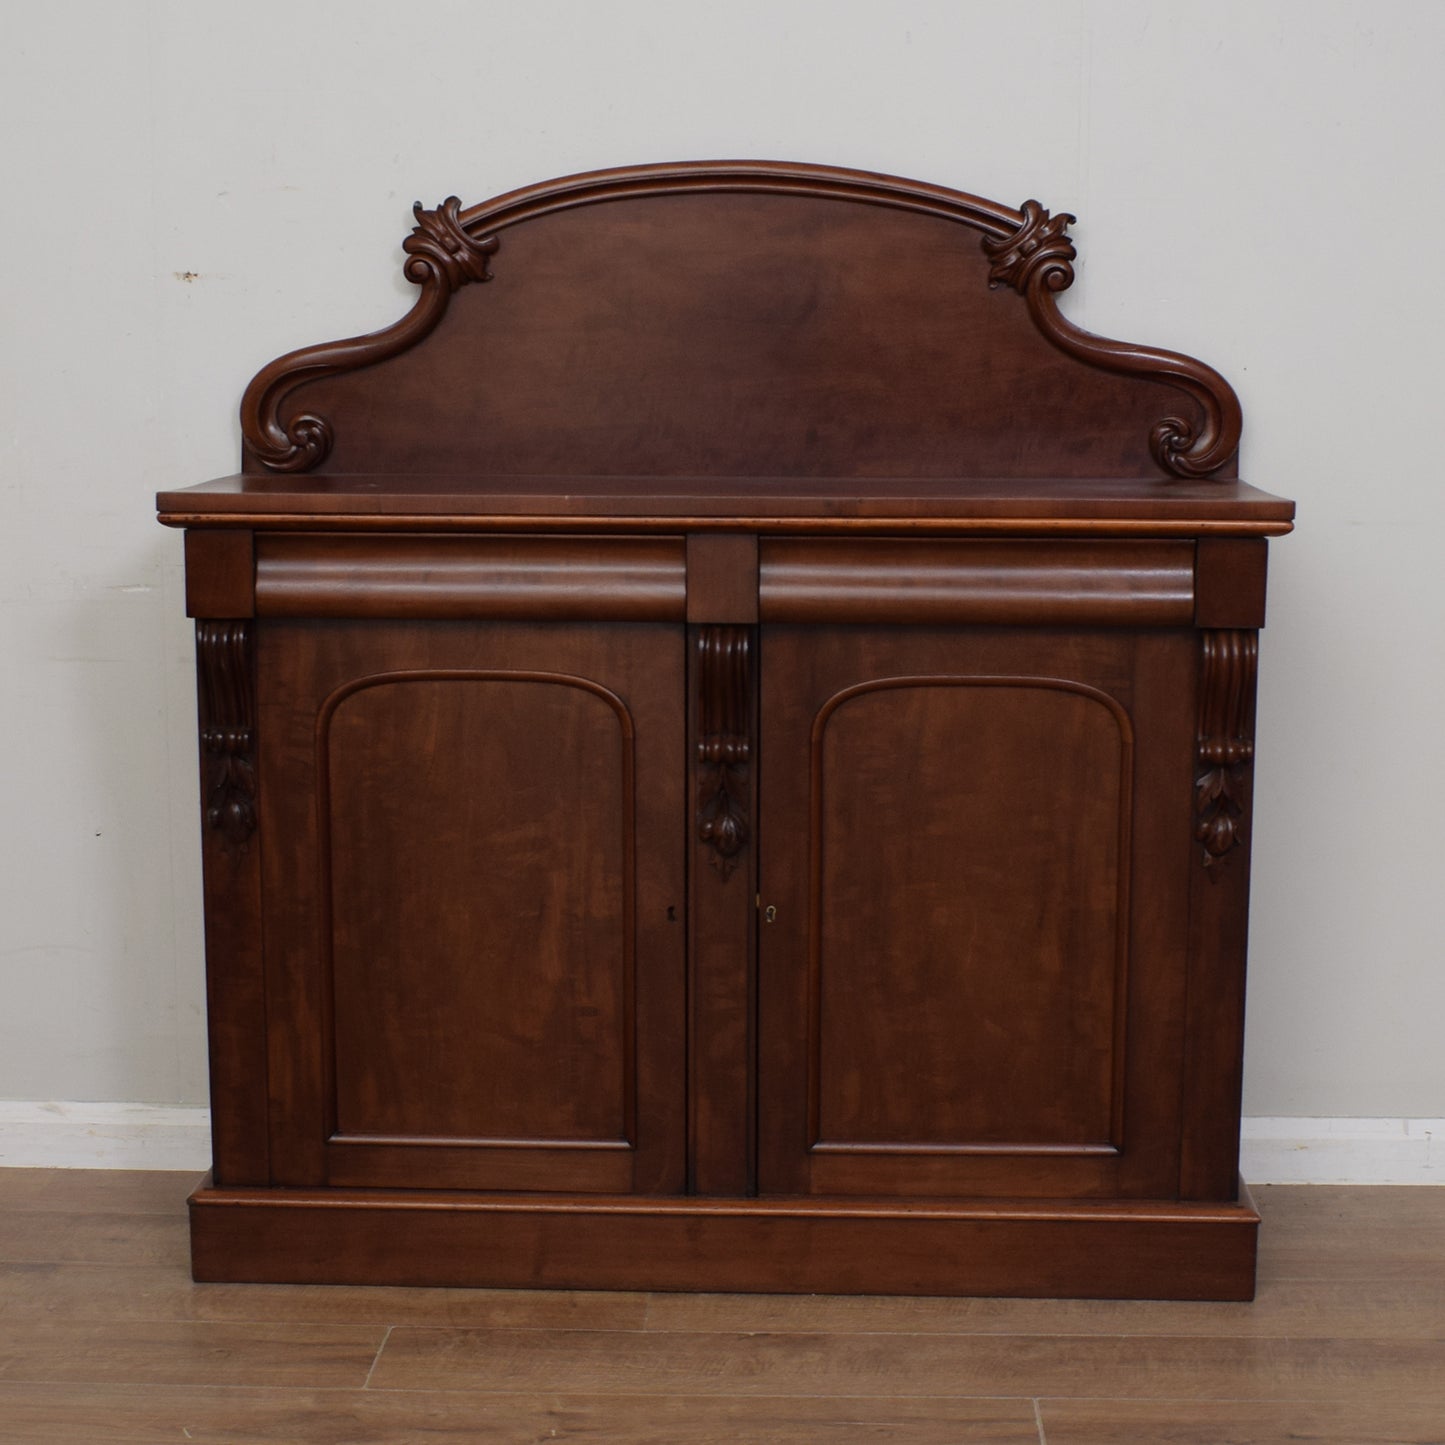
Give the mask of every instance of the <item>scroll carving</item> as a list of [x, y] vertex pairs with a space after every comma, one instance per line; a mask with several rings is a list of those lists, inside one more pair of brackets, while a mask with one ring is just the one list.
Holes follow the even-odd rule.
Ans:
[[1183, 354], [1093, 336], [1062, 317], [1056, 297], [1073, 283], [1076, 251], [1067, 234], [1072, 215], [1052, 216], [1038, 201], [1028, 199], [1019, 210], [945, 187], [829, 167], [763, 162], [702, 162], [625, 168], [578, 175], [529, 187], [464, 210], [453, 196], [432, 211], [415, 206], [416, 227], [404, 243], [406, 276], [423, 289], [414, 309], [397, 324], [374, 334], [297, 350], [271, 363], [254, 378], [242, 399], [241, 424], [249, 458], [274, 471], [301, 472], [319, 465], [332, 449], [333, 433], [328, 419], [310, 412], [282, 415], [289, 396], [304, 383], [384, 361], [423, 340], [438, 325], [456, 288], [491, 279], [487, 261], [498, 249], [501, 230], [553, 213], [594, 204], [697, 192], [769, 193], [892, 208], [942, 218], [981, 233], [991, 285], [1012, 287], [1023, 296], [1034, 324], [1054, 347], [1088, 365], [1173, 387], [1193, 404], [1156, 421], [1148, 438], [1155, 463], [1169, 476], [1198, 479], [1218, 473], [1237, 453], [1241, 424], [1240, 404], [1227, 382], [1215, 370]]
[[1202, 416], [1198, 422], [1177, 414], [1160, 418], [1150, 433], [1150, 448], [1155, 461], [1166, 473], [1183, 478], [1205, 478], [1225, 465], [1237, 452], [1243, 418], [1236, 394], [1221, 375], [1203, 363], [1179, 353], [1098, 337], [1077, 327], [1060, 314], [1055, 297], [1073, 283], [1075, 248], [1065, 232], [1075, 218], [1065, 212], [1054, 218], [1038, 201], [1026, 200], [1020, 210], [1021, 224], [1004, 236], [984, 235], [982, 246], [991, 263], [990, 286], [1010, 285], [1024, 296], [1036, 326], [1053, 345], [1074, 358], [1101, 368], [1172, 385], [1196, 403]]
[[1198, 734], [1198, 772], [1195, 786], [1196, 840], [1202, 844], [1204, 866], [1217, 867], [1244, 841], [1249, 770], [1253, 760], [1252, 714], [1257, 668], [1257, 633], [1250, 631], [1222, 630], [1203, 632]]
[[281, 410], [292, 391], [300, 384], [378, 363], [411, 348], [434, 330], [444, 314], [453, 293], [465, 284], [491, 280], [488, 262], [500, 244], [495, 235], [475, 235], [463, 221], [459, 199], [452, 196], [433, 211], [414, 204], [415, 228], [402, 244], [407, 255], [404, 276], [421, 287], [421, 295], [410, 313], [391, 327], [371, 334], [294, 351], [272, 362], [253, 379], [242, 398], [241, 415], [242, 436], [250, 454], [272, 471], [301, 472], [317, 466], [330, 451], [335, 437], [328, 419], [305, 412], [283, 419]]
[[751, 747], [750, 631], [747, 627], [714, 625], [701, 628], [696, 638], [698, 795], [697, 806], [698, 839], [712, 849], [711, 864], [727, 880], [750, 837], [747, 809]]
[[197, 647], [203, 800], [206, 827], [219, 833], [227, 844], [237, 847], [245, 844], [256, 828], [255, 718], [253, 668], [250, 626], [247, 621], [202, 621], [197, 623]]

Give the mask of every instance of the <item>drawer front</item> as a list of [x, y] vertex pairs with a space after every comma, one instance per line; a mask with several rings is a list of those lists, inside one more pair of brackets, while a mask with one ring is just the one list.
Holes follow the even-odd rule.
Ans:
[[1150, 540], [841, 540], [837, 539], [764, 539], [760, 559], [760, 615], [763, 622], [960, 623], [976, 625], [1187, 626], [1194, 620], [1194, 542]]

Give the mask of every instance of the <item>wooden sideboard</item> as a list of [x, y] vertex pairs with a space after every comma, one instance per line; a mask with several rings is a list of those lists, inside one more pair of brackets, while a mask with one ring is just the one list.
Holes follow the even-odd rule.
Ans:
[[282, 356], [256, 376], [242, 401], [243, 473], [158, 497], [162, 522], [186, 529], [187, 600], [197, 633], [214, 1170], [191, 1201], [197, 1279], [631, 1288], [1250, 1298], [1258, 1219], [1237, 1175], [1257, 630], [1264, 621], [1266, 538], [1289, 531], [1294, 507], [1236, 479], [1240, 408], [1225, 380], [1192, 358], [1084, 334], [1056, 304], [1072, 277], [1068, 217], [866, 173], [771, 163], [694, 163], [572, 176], [470, 208], [417, 209], [404, 267], [420, 298], [391, 329]]

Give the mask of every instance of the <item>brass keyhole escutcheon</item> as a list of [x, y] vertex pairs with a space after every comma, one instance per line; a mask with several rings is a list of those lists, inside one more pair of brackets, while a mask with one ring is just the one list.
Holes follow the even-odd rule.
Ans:
[[777, 914], [777, 908], [773, 905], [768, 905], [764, 911], [764, 922], [770, 924], [776, 920]]

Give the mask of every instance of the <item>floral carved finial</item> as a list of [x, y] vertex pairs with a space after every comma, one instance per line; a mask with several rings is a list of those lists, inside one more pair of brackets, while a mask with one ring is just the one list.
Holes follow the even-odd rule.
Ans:
[[1073, 282], [1073, 263], [1077, 253], [1066, 232], [1076, 218], [1067, 212], [1053, 217], [1037, 200], [1026, 200], [1021, 207], [1022, 225], [1012, 235], [1002, 238], [984, 237], [983, 248], [992, 263], [989, 274], [989, 286], [1009, 285], [1023, 294], [1038, 274], [1043, 287], [1051, 291], [1063, 291]]
[[490, 281], [488, 258], [497, 251], [499, 243], [495, 235], [472, 237], [460, 222], [460, 200], [452, 195], [435, 210], [426, 210], [418, 200], [412, 209], [418, 225], [402, 244], [408, 257], [403, 273], [414, 283], [424, 285], [433, 277], [444, 282], [450, 292], [468, 283]]

